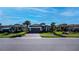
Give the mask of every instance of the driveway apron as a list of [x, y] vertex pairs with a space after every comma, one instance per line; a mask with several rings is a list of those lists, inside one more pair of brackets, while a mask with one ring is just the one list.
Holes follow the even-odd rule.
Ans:
[[23, 37], [30, 39], [31, 39], [34, 38], [32, 39], [42, 38], [39, 33], [30, 33], [28, 34], [27, 34]]

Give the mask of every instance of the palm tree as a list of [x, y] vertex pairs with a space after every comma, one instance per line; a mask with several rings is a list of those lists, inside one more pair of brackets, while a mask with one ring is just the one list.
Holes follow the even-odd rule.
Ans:
[[30, 21], [26, 20], [23, 24], [25, 28], [25, 31], [28, 32], [29, 32], [29, 28], [28, 28], [31, 23]]
[[51, 24], [51, 31], [55, 31], [56, 29], [56, 25], [55, 24], [57, 23], [53, 22]]
[[28, 20], [24, 22], [23, 25], [27, 25], [27, 27], [31, 24], [30, 21], [29, 22]]

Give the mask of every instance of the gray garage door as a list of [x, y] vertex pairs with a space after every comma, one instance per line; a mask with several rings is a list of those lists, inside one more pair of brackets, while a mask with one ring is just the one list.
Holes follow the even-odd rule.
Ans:
[[32, 29], [28, 32], [33, 33], [39, 33], [40, 32], [40, 28], [30, 28]]

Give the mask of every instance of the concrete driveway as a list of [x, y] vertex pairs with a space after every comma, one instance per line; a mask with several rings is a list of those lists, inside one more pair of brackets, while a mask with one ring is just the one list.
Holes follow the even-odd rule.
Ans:
[[35, 39], [42, 38], [39, 33], [31, 33], [27, 34], [23, 37], [26, 38], [31, 39]]

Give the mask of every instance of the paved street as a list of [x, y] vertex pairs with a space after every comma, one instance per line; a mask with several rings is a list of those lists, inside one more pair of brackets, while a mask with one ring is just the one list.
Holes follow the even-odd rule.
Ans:
[[0, 38], [0, 51], [79, 51], [79, 39], [77, 38], [73, 38], [75, 39], [71, 38], [72, 39], [66, 38], [44, 38], [40, 37], [40, 34], [37, 34], [31, 33], [24, 36], [24, 37], [10, 38]]
[[0, 42], [0, 51], [79, 51], [79, 39], [70, 39], [66, 38], [68, 39], [60, 38], [61, 39], [57, 38], [59, 39], [56, 38], [52, 39], [48, 39], [42, 38], [43, 39], [37, 38], [39, 39], [33, 39], [35, 38], [29, 39], [24, 37], [18, 38], [20, 37], [16, 38], [10, 38], [12, 39], [6, 38], [8, 39], [4, 38], [2, 39], [1, 37]]

